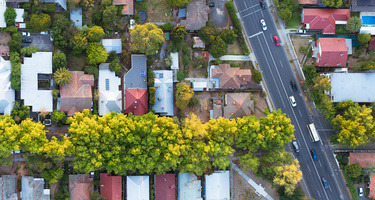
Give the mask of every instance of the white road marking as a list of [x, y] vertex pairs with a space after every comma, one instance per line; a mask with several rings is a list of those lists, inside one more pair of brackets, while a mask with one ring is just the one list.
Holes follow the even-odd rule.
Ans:
[[330, 186], [329, 188], [332, 193], [332, 190]]
[[280, 62], [281, 67], [283, 67], [281, 60], [279, 60]]
[[310, 173], [311, 171], [311, 170], [308, 164], [307, 166]]
[[250, 39], [254, 37], [263, 33], [263, 31], [261, 31], [259, 32], [254, 34], [248, 37]]
[[[251, 15], [256, 13], [256, 12], [259, 12], [262, 11], [261, 9], [255, 10], [254, 12], [249, 13], [245, 15], [240, 18], [244, 18]], [[261, 12], [263, 16], [263, 13]], [[264, 16], [263, 17], [264, 17]]]
[[318, 161], [321, 167], [322, 167], [322, 165], [320, 161], [321, 160]]
[[298, 110], [301, 117], [302, 117], [301, 111], [299, 110]]
[[243, 2], [246, 8], [247, 8], [246, 2], [245, 1]]
[[318, 192], [317, 190], [319, 197], [321, 197], [319, 190]]
[[[255, 5], [254, 5], [250, 7], [248, 7], [238, 12], [239, 13], [243, 12], [244, 11], [252, 8], [258, 6], [256, 3]], [[244, 3], [246, 7], [246, 3], [244, 1]]]

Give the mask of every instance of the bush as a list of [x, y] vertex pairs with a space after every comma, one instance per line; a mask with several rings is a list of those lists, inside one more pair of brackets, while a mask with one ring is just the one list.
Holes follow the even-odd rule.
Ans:
[[183, 72], [182, 71], [178, 71], [176, 77], [177, 75], [177, 79], [180, 83], [185, 77], [185, 76]]
[[7, 27], [4, 31], [11, 35], [17, 32], [18, 30], [18, 28], [14, 26], [11, 26]]
[[66, 67], [67, 65], [66, 55], [63, 53], [58, 53], [54, 55], [53, 56], [53, 71], [55, 72], [57, 69]]
[[12, 36], [12, 40], [14, 40], [18, 42], [22, 42], [22, 37], [21, 33], [17, 32], [18, 33], [14, 33]]
[[92, 74], [94, 75], [94, 79], [97, 80], [98, 80], [99, 70], [97, 66], [85, 66], [84, 71], [86, 74]]
[[119, 61], [119, 60], [116, 59], [112, 61], [109, 66], [110, 71], [111, 71], [115, 72], [116, 76], [119, 76], [121, 74], [122, 70], [122, 66]]
[[254, 69], [253, 70], [253, 75], [252, 73], [253, 78], [256, 83], [260, 83], [262, 80], [262, 75], [261, 74], [258, 70]]
[[15, 20], [17, 15], [15, 9], [11, 7], [7, 7], [6, 11], [4, 13], [5, 21], [7, 25], [13, 25], [15, 24]]
[[149, 110], [151, 110], [156, 101], [156, 97], [155, 92], [156, 94], [156, 88], [154, 87], [150, 87], [148, 88], [149, 94]]
[[163, 32], [164, 31], [171, 31], [173, 27], [174, 26], [170, 23], [172, 22], [168, 22], [162, 25]]
[[44, 3], [45, 7], [44, 11], [47, 12], [55, 12], [56, 8], [56, 4], [54, 3]]
[[66, 114], [62, 111], [59, 111], [56, 109], [52, 112], [51, 116], [52, 120], [56, 122], [58, 127], [60, 127], [64, 124], [66, 123], [67, 118]]
[[194, 96], [195, 97], [190, 98], [188, 106], [190, 107], [194, 107], [198, 105], [199, 105], [200, 101], [200, 99]]
[[56, 100], [57, 100], [59, 92], [59, 89], [53, 89], [52, 91], [53, 99]]
[[186, 66], [188, 66], [190, 62], [190, 56], [184, 55], [182, 61], [183, 61], [183, 65]]
[[27, 30], [31, 32], [37, 32], [46, 31], [50, 28], [51, 24], [51, 20], [49, 15], [41, 13], [42, 14], [34, 14], [31, 16], [31, 20], [26, 24]]
[[20, 55], [27, 56], [31, 56], [33, 52], [34, 53], [38, 52], [38, 49], [39, 51], [38, 47], [25, 47], [23, 48], [22, 48], [20, 52], [22, 54]]
[[292, 18], [292, 10], [291, 10], [288, 8], [283, 8], [278, 11], [278, 15], [282, 20], [287, 22], [288, 21]]
[[308, 48], [306, 47], [302, 46], [299, 48], [299, 52], [302, 53], [307, 54], [308, 52]]

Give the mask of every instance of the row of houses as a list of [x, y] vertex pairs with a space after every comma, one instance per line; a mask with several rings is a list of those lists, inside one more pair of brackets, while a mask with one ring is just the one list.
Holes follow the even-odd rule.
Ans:
[[[175, 200], [177, 196], [176, 192], [178, 189], [178, 199], [183, 200], [202, 199], [202, 194], [204, 194], [206, 200], [230, 200], [229, 171], [217, 171], [209, 175], [204, 175], [204, 186], [196, 175], [187, 173], [175, 175], [176, 174], [169, 174], [153, 175], [154, 184], [153, 185], [155, 200]], [[121, 176], [113, 176], [107, 173], [100, 173], [100, 185], [99, 189], [102, 196], [108, 200], [121, 200], [125, 197], [129, 200], [143, 200], [150, 199], [150, 176], [126, 176], [126, 180]], [[42, 178], [36, 178], [29, 176], [23, 176], [21, 182], [20, 198], [24, 200], [50, 200], [50, 189], [47, 189], [46, 181]], [[77, 200], [89, 200], [94, 188], [93, 185], [94, 180], [93, 176], [84, 174], [76, 174], [74, 175], [69, 175], [69, 185], [70, 199]], [[10, 200], [18, 200], [16, 175], [2, 175], [0, 178], [0, 198]], [[203, 192], [203, 185], [205, 189]]]

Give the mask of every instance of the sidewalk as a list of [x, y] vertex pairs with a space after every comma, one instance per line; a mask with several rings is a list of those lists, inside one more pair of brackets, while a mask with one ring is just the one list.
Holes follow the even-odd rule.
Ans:
[[[251, 61], [250, 56], [246, 55], [225, 55], [223, 56], [218, 59], [225, 61]], [[209, 61], [214, 60], [216, 60], [210, 53], [209, 57]]]

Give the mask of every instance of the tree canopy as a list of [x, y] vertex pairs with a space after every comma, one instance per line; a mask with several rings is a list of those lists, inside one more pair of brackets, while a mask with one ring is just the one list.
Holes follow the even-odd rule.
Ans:
[[105, 34], [103, 28], [99, 26], [94, 26], [92, 27], [87, 29], [87, 37], [90, 43], [91, 42], [99, 42], [104, 38]]
[[164, 42], [163, 31], [155, 25], [150, 23], [147, 23], [143, 25], [135, 25], [135, 27], [134, 28], [130, 30], [131, 36], [131, 45], [132, 51], [143, 53], [147, 55], [155, 55], [159, 50]]
[[220, 36], [217, 36], [214, 41], [209, 50], [209, 52], [214, 58], [218, 58], [222, 56], [227, 54], [227, 45]]
[[175, 97], [176, 95], [176, 105], [178, 109], [183, 110], [189, 103], [190, 98], [192, 97], [194, 93], [192, 89], [185, 83], [183, 82], [179, 82], [181, 83], [177, 83], [176, 88]]
[[71, 75], [70, 71], [66, 68], [59, 68], [59, 70], [58, 68], [54, 74], [54, 77], [56, 84], [63, 86], [68, 84], [69, 83], [71, 79]]
[[17, 16], [15, 9], [12, 7], [7, 7], [6, 11], [4, 12], [4, 16], [6, 24], [9, 25], [13, 25], [15, 24], [15, 20]]
[[353, 16], [349, 18], [346, 25], [346, 29], [351, 32], [353, 33], [358, 32], [359, 32], [362, 25], [362, 19], [360, 19], [360, 18], [356, 16]]
[[106, 62], [108, 55], [105, 49], [101, 44], [97, 43], [89, 43], [87, 50], [87, 63], [90, 65], [94, 65]]
[[343, 3], [342, 0], [323, 0], [323, 2], [322, 2], [324, 6], [329, 7], [333, 7], [337, 8], [341, 7]]
[[51, 24], [51, 20], [49, 15], [47, 14], [41, 13], [39, 14], [32, 14], [31, 19], [30, 21], [26, 23], [27, 30], [28, 30], [31, 32], [37, 32], [46, 31], [50, 28]]
[[53, 71], [55, 71], [60, 68], [65, 68], [67, 65], [66, 55], [63, 53], [58, 53], [53, 55], [53, 62], [52, 60], [53, 66]]

